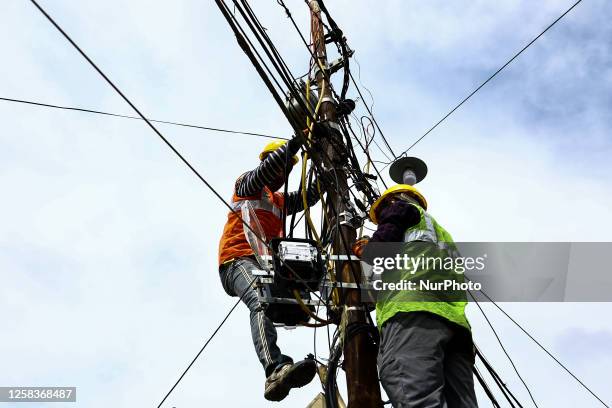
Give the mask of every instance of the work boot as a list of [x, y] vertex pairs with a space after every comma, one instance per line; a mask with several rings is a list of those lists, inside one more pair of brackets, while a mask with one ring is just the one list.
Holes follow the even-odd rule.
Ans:
[[284, 399], [292, 388], [299, 388], [305, 386], [314, 378], [317, 369], [314, 359], [306, 359], [295, 363], [291, 363], [285, 364], [275, 369], [273, 373], [266, 379], [264, 397], [270, 401], [280, 401]]

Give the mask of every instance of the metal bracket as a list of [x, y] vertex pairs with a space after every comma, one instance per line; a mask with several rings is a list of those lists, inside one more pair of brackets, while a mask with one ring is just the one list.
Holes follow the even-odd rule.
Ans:
[[342, 68], [345, 64], [344, 57], [340, 57], [335, 60], [327, 64], [326, 70], [329, 76], [330, 76]]
[[366, 214], [358, 209], [350, 201], [346, 201], [346, 211], [341, 212], [338, 216], [340, 217], [340, 225], [347, 225], [351, 227], [356, 229], [360, 228], [363, 224], [366, 218]]
[[346, 312], [359, 311], [366, 311], [367, 309], [363, 306], [346, 306], [345, 309]]
[[[332, 128], [334, 130], [340, 134], [342, 134], [342, 130], [340, 126], [337, 122], [331, 121], [327, 121], [326, 123], [328, 127]], [[333, 103], [333, 98], [332, 101]]]
[[336, 261], [347, 261], [349, 260], [354, 261], [358, 261], [361, 259], [360, 258], [354, 255], [327, 255], [323, 257], [327, 260]]
[[[254, 277], [256, 283], [255, 287], [259, 299], [262, 304], [287, 304], [294, 305], [299, 304], [295, 298], [284, 298], [272, 295], [271, 288], [274, 284], [273, 274], [263, 270], [254, 269], [250, 271]], [[329, 296], [333, 289], [361, 289], [365, 293], [369, 293], [373, 291], [373, 286], [371, 282], [367, 281], [360, 282], [359, 284], [351, 282], [333, 282], [328, 279], [324, 279], [319, 286], [322, 299], [303, 299], [304, 304], [311, 306], [325, 306], [325, 297]], [[348, 260], [348, 255], [333, 255], [329, 258], [340, 260]], [[363, 301], [371, 303], [375, 302], [375, 299], [363, 299]], [[350, 256], [351, 260], [356, 260], [356, 257]]]
[[[332, 75], [345, 66], [345, 59], [344, 57], [340, 57], [335, 60], [331, 62], [330, 62], [326, 65], [325, 70], [328, 76]], [[353, 56], [354, 52], [354, 50], [349, 50], [348, 53], [347, 57], [349, 58]]]

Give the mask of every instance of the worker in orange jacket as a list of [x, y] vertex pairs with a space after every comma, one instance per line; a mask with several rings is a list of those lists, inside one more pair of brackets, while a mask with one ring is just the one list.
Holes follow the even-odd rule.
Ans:
[[[292, 388], [302, 387], [310, 382], [316, 374], [316, 363], [311, 358], [294, 363], [290, 357], [282, 354], [277, 344], [277, 333], [273, 323], [265, 314], [254, 287], [252, 270], [261, 269], [245, 234], [241, 212], [243, 206], [248, 205], [255, 211], [266, 239], [276, 238], [282, 236], [283, 226], [283, 208], [290, 214], [304, 210], [304, 202], [300, 192], [291, 192], [286, 195], [279, 192], [293, 166], [298, 162], [297, 154], [303, 141], [295, 138], [287, 142], [281, 139], [267, 144], [259, 155], [261, 162], [255, 169], [240, 175], [236, 181], [230, 205], [232, 209], [228, 216], [219, 244], [219, 272], [223, 287], [228, 295], [240, 297], [250, 310], [250, 320], [252, 339], [259, 359], [264, 368], [266, 377], [264, 396], [269, 401], [279, 401], [284, 399]], [[319, 196], [314, 183], [307, 191], [307, 206], [315, 205]]]

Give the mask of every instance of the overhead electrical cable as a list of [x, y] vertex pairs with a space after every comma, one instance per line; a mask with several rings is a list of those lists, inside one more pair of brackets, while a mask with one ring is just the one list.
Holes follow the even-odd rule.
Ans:
[[[162, 140], [223, 203], [231, 210], [233, 209], [206, 180], [174, 147], [157, 129], [151, 122], [166, 123], [185, 126], [185, 124], [172, 123], [147, 119], [121, 91], [98, 67], [45, 11], [35, 0], [30, 0], [38, 9], [72, 45], [105, 80], [132, 108]], [[284, 104], [269, 78], [266, 74], [261, 64], [263, 64], [280, 90], [282, 87], [265, 63], [262, 57], [256, 50], [253, 43], [249, 40], [244, 31], [238, 24], [235, 16], [228, 11], [227, 6], [222, 0], [216, 0], [222, 12], [230, 24], [242, 48], [249, 57], [251, 61], [279, 104], [288, 119], [294, 124], [292, 115]], [[281, 79], [289, 89], [289, 94], [296, 93], [293, 77], [285, 63], [267, 35], [246, 1], [242, 0], [242, 4], [246, 7], [246, 11], [242, 10], [240, 4], [234, 0], [234, 4], [251, 29], [270, 60], [281, 77]], [[193, 360], [164, 398], [159, 406], [161, 406], [166, 399], [178, 384], [206, 347], [218, 332], [241, 300], [243, 293], [236, 303], [230, 310]], [[96, 111], [90, 111], [92, 113], [106, 114], [112, 116], [128, 116]], [[559, 20], [564, 16], [561, 16], [543, 32], [540, 36]], [[303, 104], [302, 100], [297, 96], [297, 104]], [[65, 109], [69, 107], [47, 106], [56, 108]], [[580, 0], [565, 13], [566, 14], [582, 0]], [[343, 241], [342, 244], [348, 249], [347, 243]], [[78, 108], [68, 110], [77, 110], [88, 111]], [[497, 73], [496, 72], [487, 82], [491, 80]], [[513, 58], [514, 60], [524, 49]], [[257, 53], [258, 61], [253, 52]], [[136, 117], [128, 117], [134, 119], [140, 119]], [[249, 132], [235, 132], [247, 134]], [[256, 234], [257, 238], [262, 239]], [[336, 222], [338, 218], [336, 213]], [[511, 60], [506, 65], [513, 61]], [[502, 70], [505, 66], [498, 71]]]
[[483, 291], [479, 290], [487, 299], [515, 325], [530, 339], [551, 358], [565, 371], [605, 407], [609, 408], [611, 407], [607, 404], [596, 394], [581, 380], [571, 371], [556, 357], [522, 326], [500, 306]]
[[166, 400], [178, 385], [206, 348], [219, 331], [236, 308], [241, 301], [244, 296], [251, 288], [249, 285], [245, 290], [240, 297], [234, 304], [230, 309], [214, 331], [208, 338], [204, 344], [182, 373], [177, 380], [162, 399], [156, 408], [160, 408]]
[[[494, 78], [518, 57], [541, 37], [558, 22], [576, 7], [583, 0], [578, 0], [562, 14], [550, 24], [541, 32], [514, 55], [496, 71], [491, 75], [482, 83], [463, 99], [453, 108], [429, 129], [421, 136], [416, 141], [400, 154], [400, 156], [405, 154], [428, 135], [450, 116], [474, 95]], [[391, 163], [388, 163], [383, 169], [387, 167]]]
[[387, 186], [382, 175], [379, 170], [375, 164], [375, 162], [371, 157], [369, 151], [369, 146], [364, 146], [357, 136], [352, 127], [350, 123], [351, 122], [347, 120], [347, 127], [352, 134], [354, 139], [357, 141], [360, 146], [360, 147], [366, 156], [369, 162], [371, 162], [374, 169], [383, 185], [387, 188]]
[[[395, 159], [397, 156], [390, 145], [374, 116], [373, 112], [365, 101], [365, 99], [348, 66], [350, 55], [346, 49], [345, 39], [342, 43], [340, 52], [343, 58], [345, 77], [345, 85], [343, 85], [343, 96], [346, 92], [345, 89], [348, 84], [349, 76], [352, 81], [372, 121], [378, 130], [387, 148]], [[333, 28], [339, 30], [325, 7], [323, 2], [319, 1], [321, 8], [325, 13]], [[292, 21], [298, 33], [306, 44], [303, 35], [297, 26], [286, 6], [280, 1], [279, 3], [284, 7], [288, 16]], [[375, 141], [373, 142], [389, 160], [391, 160]], [[341, 95], [340, 100], [344, 99]], [[320, 20], [321, 23], [324, 23]]]
[[513, 360], [510, 356], [496, 330], [490, 321], [480, 304], [468, 289], [469, 296], [470, 295], [488, 324], [497, 340], [502, 350], [508, 359], [518, 377], [523, 384], [536, 408], [539, 408], [537, 403], [529, 387], [526, 382], [521, 375]]
[[[367, 110], [370, 115], [372, 120], [379, 131], [380, 135], [389, 151], [390, 151], [394, 158], [397, 158], [397, 156], [391, 147], [375, 119], [373, 113], [370, 108], [365, 101], [361, 91], [358, 86], [353, 77], [351, 72], [348, 71], [349, 75], [363, 102]], [[305, 37], [299, 28], [292, 14], [289, 9], [282, 0], [277, 0], [277, 2], [284, 10], [287, 16], [290, 20], [292, 24], [302, 41], [304, 45], [309, 52], [311, 56], [311, 58], [316, 59], [316, 57], [313, 53], [308, 42], [307, 42]], [[322, 70], [327, 80], [329, 81], [328, 73], [324, 70]], [[375, 141], [375, 144], [390, 161], [390, 159], [381, 149]], [[334, 93], [338, 99], [338, 95]], [[346, 58], [348, 59], [348, 55]]]
[[475, 376], [481, 385], [485, 393], [493, 405], [494, 408], [501, 408], [501, 407], [490, 388], [486, 381], [480, 372], [475, 364], [474, 364], [473, 368], [473, 372]]
[[[265, 49], [268, 48], [273, 55], [268, 54], [268, 56], [274, 65], [278, 64], [278, 72], [283, 76], [283, 80], [294, 96], [298, 96], [299, 92], [297, 88], [295, 88], [295, 78], [288, 65], [268, 35], [267, 31], [253, 11], [247, 0], [241, 0], [246, 14], [240, 9], [239, 9], [245, 20], [260, 42], [261, 46]], [[238, 0], [233, 0], [236, 5]]]
[[[280, 85], [265, 62], [263, 58], [250, 39], [236, 18], [230, 11], [224, 0], [214, 0], [232, 30], [240, 47], [247, 56], [273, 96], [279, 107], [294, 129], [297, 134], [303, 131], [298, 125], [299, 121], [294, 111], [286, 106], [284, 100], [287, 96], [282, 88], [280, 93], [276, 90], [266, 71], [268, 71], [273, 77], [274, 82], [280, 87]], [[265, 40], [258, 34], [254, 23], [246, 19], [246, 13], [239, 4], [235, 2], [235, 7], [245, 19], [254, 33], [258, 41], [262, 46], [264, 51], [281, 76], [289, 90], [290, 94], [307, 115], [310, 114], [299, 94], [296, 93], [292, 83], [286, 77], [279, 66], [279, 62], [277, 58], [273, 57], [270, 50], [264, 44]], [[280, 65], [284, 65], [281, 61]]]
[[[368, 105], [373, 112], [374, 107], [374, 103], [375, 103], [373, 94], [372, 93], [369, 88], [365, 86], [361, 79], [361, 66], [357, 57], [355, 56], [352, 58], [354, 59], [357, 66], [358, 70], [357, 74], [359, 82], [364, 89], [366, 90], [369, 95], [371, 100], [371, 104]], [[364, 103], [366, 103], [365, 101], [364, 99]]]
[[[181, 160], [208, 188], [230, 211], [233, 211], [232, 207], [228, 204], [214, 188], [184, 157], [142, 113], [92, 60], [88, 56], [45, 10], [38, 4], [36, 0], [29, 0], [45, 17], [81, 55], [123, 99], [159, 137]], [[163, 399], [168, 397], [194, 363], [205, 348], [227, 320], [246, 292], [245, 290], [241, 297], [231, 309], [197, 355]], [[257, 238], [265, 242], [248, 224], [243, 222], [244, 225], [250, 229]], [[292, 271], [298, 279], [304, 281], [293, 270]]]
[[[305, 114], [313, 120], [315, 119], [312, 115], [309, 107], [302, 98], [302, 94], [301, 90], [297, 88], [296, 78], [268, 35], [266, 30], [261, 23], [246, 0], [240, 0], [241, 6], [237, 0], [233, 0], [234, 5], [241, 15], [244, 20], [259, 43], [262, 49], [278, 73], [287, 88], [286, 96], [288, 94], [295, 103], [297, 103]], [[257, 51], [235, 17], [234, 21], [240, 29], [255, 52], [259, 55]], [[295, 131], [301, 131], [301, 129]]]
[[[114, 113], [91, 109], [58, 105], [20, 99], [0, 97], [0, 101], [4, 101], [30, 105], [63, 110], [75, 111], [108, 116], [122, 118], [140, 120], [144, 120], [141, 117]], [[198, 129], [216, 132], [220, 132], [234, 134], [238, 134], [254, 136], [265, 138], [289, 140], [288, 138], [268, 135], [260, 133], [249, 132], [212, 127], [171, 121], [160, 120], [148, 118], [150, 122], [166, 124], [171, 125]]]
[[364, 97], [360, 89], [351, 72], [349, 72], [350, 78], [364, 104], [365, 107], [377, 129], [387, 148], [390, 151], [394, 158], [397, 158], [397, 156], [392, 148], [375, 118], [372, 111], [366, 102]]
[[35, 6], [47, 19], [81, 55], [121, 97], [140, 117], [154, 132], [172, 151], [209, 189], [231, 212], [233, 209], [208, 181], [196, 170], [172, 144], [134, 104], [125, 95], [109, 78], [89, 57], [74, 41], [58, 24], [35, 0], [30, 0]]
[[[44, 9], [38, 4], [36, 0], [30, 0], [35, 6], [70, 43], [102, 77], [142, 119], [192, 172], [204, 183], [207, 187], [230, 211], [235, 212], [231, 206], [217, 191], [185, 158], [155, 126], [141, 112], [92, 60], [86, 54]], [[266, 241], [246, 223], [242, 223], [251, 230], [256, 237], [263, 242]]]
[[[319, 58], [315, 54], [311, 48], [311, 44], [309, 44], [305, 37], [299, 28], [289, 9], [282, 0], [277, 0], [277, 2], [284, 10], [302, 41], [312, 60], [313, 60], [313, 66]], [[339, 95], [335, 91], [331, 83], [331, 79], [329, 73], [326, 69], [322, 69], [321, 71], [324, 77], [330, 85], [330, 89], [336, 98], [339, 99]], [[323, 21], [319, 20], [325, 28], [329, 29]]]
[[[295, 117], [296, 113], [293, 109], [289, 109], [282, 100], [281, 96], [275, 90], [260, 63], [263, 59], [248, 36], [238, 21], [229, 10], [227, 5], [224, 0], [215, 0], [216, 3], [235, 35], [239, 45], [249, 58], [262, 79], [266, 84], [283, 112], [294, 128], [296, 134], [300, 133], [304, 130], [299, 127]], [[278, 72], [282, 71], [286, 65], [272, 43], [254, 14], [243, 10], [243, 6], [234, 0], [234, 6], [245, 20], [266, 54]], [[302, 98], [301, 93], [297, 91], [292, 83], [287, 79], [292, 77], [291, 72], [283, 74], [281, 73], [282, 80], [289, 89], [290, 95], [299, 106], [305, 114], [314, 120], [310, 111]], [[248, 7], [248, 3], [244, 0], [241, 1]], [[304, 144], [304, 148], [308, 151], [308, 146]], [[322, 153], [327, 156], [327, 151]], [[323, 169], [318, 169], [321, 174]], [[333, 206], [329, 207], [334, 210]]]
[[496, 384], [504, 397], [509, 404], [511, 408], [523, 408], [523, 406], [518, 399], [488, 361], [485, 357], [480, 349], [475, 344], [474, 348], [475, 348], [476, 355], [480, 360], [489, 374]]
[[[239, 12], [260, 45], [262, 49], [280, 77], [285, 86], [289, 88], [292, 86], [293, 78], [291, 74], [287, 72], [286, 64], [281, 60], [279, 55], [266, 45], [265, 36], [264, 37], [265, 32], [254, 18], [244, 10], [242, 6], [236, 1], [234, 1], [234, 8], [237, 8]], [[237, 27], [249, 44], [251, 48], [269, 73], [274, 79], [282, 93], [285, 94], [285, 90], [278, 82], [265, 62], [262, 56], [253, 43], [250, 38], [240, 24], [235, 16], [233, 16], [233, 20]]]

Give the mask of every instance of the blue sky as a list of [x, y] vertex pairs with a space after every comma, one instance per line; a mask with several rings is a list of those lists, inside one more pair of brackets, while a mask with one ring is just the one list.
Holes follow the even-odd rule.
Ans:
[[[216, 249], [226, 210], [143, 124], [139, 122], [0, 103], [0, 182], [3, 188], [0, 216], [0, 317], [4, 323], [0, 344], [3, 362], [0, 385], [74, 385], [79, 387], [79, 407], [154, 407], [233, 302], [221, 289], [216, 270]], [[431, 204], [431, 213], [460, 241], [612, 241], [610, 139], [612, 75], [610, 47], [612, 4], [603, 0], [586, 0], [411, 152], [426, 160], [431, 171], [421, 188]], [[290, 131], [271, 97], [242, 53], [216, 7], [210, 2], [88, 1], [49, 0], [40, 2], [148, 116], [288, 136]], [[471, 90], [570, 5], [571, 1], [390, 1], [372, 2], [339, 0], [328, 5], [345, 32], [361, 66], [361, 79], [375, 97], [374, 111], [393, 147], [398, 151], [408, 146]], [[28, 2], [12, 0], [0, 3], [1, 95], [131, 114], [128, 108]], [[504, 306], [608, 402], [612, 399], [607, 378], [612, 360], [608, 340], [612, 334], [609, 304], [509, 304]], [[189, 408], [195, 404], [270, 407], [262, 397], [264, 376], [251, 347], [247, 312], [242, 308], [235, 313], [166, 405]], [[264, 139], [214, 134], [160, 125], [161, 129], [216, 188], [229, 198], [235, 177], [255, 164]], [[597, 406], [594, 401], [515, 329], [491, 309], [490, 315], [541, 407]], [[256, 2], [255, 9], [294, 71], [304, 73], [308, 58], [280, 7], [274, 2]], [[513, 389], [527, 402], [527, 396], [476, 309], [468, 310], [477, 341]], [[280, 333], [280, 344], [297, 359], [312, 350], [312, 332], [303, 329]], [[305, 406], [319, 390], [314, 382], [276, 407]], [[301, 0], [287, 1], [302, 28], [307, 29], [307, 10]], [[325, 335], [319, 335], [319, 350], [325, 350]]]

